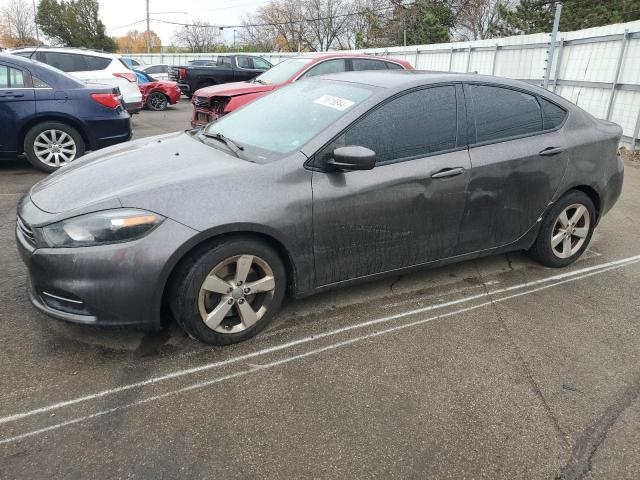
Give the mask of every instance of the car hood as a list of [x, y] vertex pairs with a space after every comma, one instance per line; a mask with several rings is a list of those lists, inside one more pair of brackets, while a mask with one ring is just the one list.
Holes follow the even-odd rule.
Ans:
[[277, 86], [273, 85], [264, 85], [259, 83], [247, 82], [232, 82], [234, 83], [229, 83], [207, 87], [198, 90], [193, 94], [199, 97], [210, 98], [216, 96], [226, 96], [226, 97], [243, 95], [257, 93], [266, 92], [274, 90]]
[[246, 167], [251, 164], [215, 148], [204, 144], [184, 132], [168, 134], [120, 144], [88, 155], [59, 170], [32, 187], [30, 194], [32, 202], [44, 212], [55, 213], [69, 212], [75, 214], [107, 208], [116, 208], [122, 205], [120, 199], [124, 196], [162, 188], [163, 186], [184, 182], [192, 178], [210, 177], [218, 173]]

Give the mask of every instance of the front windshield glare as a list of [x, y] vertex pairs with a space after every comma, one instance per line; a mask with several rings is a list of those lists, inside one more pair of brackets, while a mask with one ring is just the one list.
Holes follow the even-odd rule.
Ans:
[[254, 81], [268, 85], [274, 85], [282, 83], [290, 79], [292, 75], [305, 65], [311, 62], [311, 59], [297, 58], [299, 59], [288, 59], [276, 65], [260, 75]]
[[269, 152], [282, 154], [291, 152], [299, 148], [372, 94], [372, 90], [364, 86], [325, 80], [305, 80], [290, 85], [267, 95], [224, 117], [207, 127], [207, 134], [220, 133], [239, 144]]

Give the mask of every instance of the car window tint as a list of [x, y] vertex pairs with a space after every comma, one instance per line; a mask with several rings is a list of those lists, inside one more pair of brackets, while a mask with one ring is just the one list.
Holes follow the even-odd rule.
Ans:
[[20, 56], [22, 57], [29, 58], [30, 58], [33, 52], [18, 52], [14, 54]]
[[252, 63], [250, 58], [249, 57], [239, 56], [240, 57], [236, 57], [236, 62], [238, 67], [241, 68], [251, 69], [252, 67]]
[[50, 88], [50, 86], [48, 84], [37, 77], [32, 75], [32, 80], [34, 89], [35, 88]]
[[319, 63], [306, 72], [302, 77], [310, 77], [320, 75], [343, 72], [346, 71], [346, 61], [343, 59], [334, 59]]
[[396, 161], [405, 158], [431, 154], [455, 148], [457, 133], [457, 112], [454, 86], [442, 86], [411, 92], [386, 103], [361, 119], [345, 133], [341, 141], [344, 145], [357, 145], [366, 147], [376, 152], [377, 163]]
[[42, 56], [42, 61], [65, 72], [72, 72], [87, 71], [88, 69], [85, 61], [85, 57], [86, 56], [66, 53], [52, 52], [38, 52], [38, 57]]
[[400, 65], [395, 63], [389, 62], [385, 62], [386, 65], [388, 69], [390, 69], [403, 70], [404, 68]]
[[549, 101], [543, 98], [539, 98], [540, 104], [542, 109], [543, 119], [543, 126], [545, 130], [555, 128], [560, 125], [563, 121], [566, 115], [566, 111], [560, 107]]
[[379, 60], [363, 59], [352, 59], [352, 66], [354, 71], [375, 70], [386, 70], [387, 68], [385, 62]]
[[506, 88], [480, 85], [470, 85], [477, 137], [477, 143], [499, 140], [521, 135], [530, 134], [542, 131], [542, 116], [540, 106], [534, 96]]
[[88, 71], [97, 70], [103, 70], [108, 67], [112, 60], [113, 59], [103, 57], [91, 56], [85, 56], [86, 67]]
[[231, 58], [229, 57], [219, 57], [218, 60], [218, 65], [231, 67]]
[[8, 67], [0, 65], [0, 88], [8, 88], [9, 86], [9, 80]]
[[9, 68], [9, 79], [11, 88], [25, 88], [25, 82], [24, 75], [22, 71], [17, 69]]
[[271, 66], [266, 60], [265, 60], [261, 58], [253, 58], [253, 62], [255, 70], [256, 69], [266, 70], [272, 67]]

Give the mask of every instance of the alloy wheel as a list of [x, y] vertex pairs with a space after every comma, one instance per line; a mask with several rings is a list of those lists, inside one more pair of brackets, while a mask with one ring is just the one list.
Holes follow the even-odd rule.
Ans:
[[152, 94], [148, 100], [148, 106], [154, 110], [164, 110], [167, 105], [167, 100], [165, 96], [161, 94]]
[[203, 322], [210, 328], [219, 333], [238, 333], [251, 327], [259, 321], [267, 311], [274, 296], [275, 288], [275, 277], [272, 269], [266, 261], [256, 256], [245, 254], [228, 258], [216, 265], [206, 277], [200, 288], [198, 299], [198, 307]]
[[67, 133], [61, 130], [53, 129], [42, 131], [37, 137], [34, 142], [34, 152], [38, 160], [46, 165], [54, 167], [59, 167], [68, 163], [75, 159], [77, 152], [76, 143], [72, 137]]
[[583, 246], [589, 233], [590, 227], [590, 215], [588, 210], [583, 204], [572, 204], [563, 210], [556, 220], [551, 235], [551, 245], [554, 255], [563, 259], [568, 258], [576, 254]]

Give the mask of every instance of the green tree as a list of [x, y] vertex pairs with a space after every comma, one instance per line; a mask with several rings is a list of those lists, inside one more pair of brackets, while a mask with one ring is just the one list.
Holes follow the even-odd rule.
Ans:
[[55, 42], [65, 46], [93, 48], [108, 51], [116, 51], [117, 43], [105, 33], [105, 27], [99, 18], [99, 5], [97, 0], [41, 0], [37, 12], [36, 21], [44, 35]]
[[[640, 19], [640, 7], [638, 7], [638, 0], [608, 0], [604, 2], [600, 0], [566, 0], [563, 4], [559, 27], [561, 31], [569, 31]], [[552, 29], [555, 6], [552, 2], [545, 0], [522, 0], [513, 8], [508, 8], [502, 5], [498, 7], [499, 18], [492, 31], [495, 35], [502, 36], [548, 32]]]
[[423, 44], [442, 43], [449, 42], [450, 38], [450, 31], [454, 24], [454, 15], [452, 9], [447, 5], [443, 3], [426, 3], [424, 4], [418, 4], [416, 19], [412, 29], [407, 31], [407, 40], [408, 44]]

